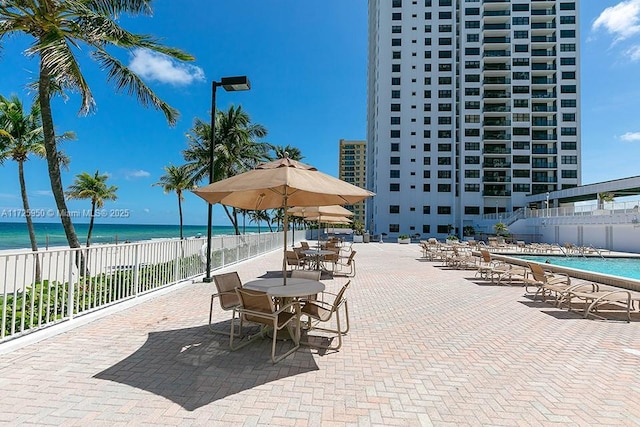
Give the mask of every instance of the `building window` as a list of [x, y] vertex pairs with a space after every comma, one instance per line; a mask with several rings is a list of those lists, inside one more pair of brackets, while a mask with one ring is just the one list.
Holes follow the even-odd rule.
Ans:
[[471, 137], [475, 137], [480, 136], [480, 129], [471, 129], [467, 128], [466, 130], [465, 128], [465, 136]]
[[564, 150], [577, 150], [577, 142], [562, 141], [561, 144], [561, 149]]
[[401, 67], [400, 64], [392, 64], [392, 72], [399, 72], [401, 71]]
[[400, 170], [390, 170], [390, 178], [400, 178]]
[[427, 215], [430, 214], [430, 206], [425, 206], [427, 205], [423, 206], [423, 214]]
[[423, 146], [423, 151], [426, 152], [430, 152], [431, 150], [431, 144], [427, 143], [424, 143]]
[[519, 108], [528, 108], [529, 103], [528, 100], [529, 99], [514, 99], [514, 107]]
[[474, 20], [470, 20], [472, 21], [465, 21], [465, 28], [468, 29], [479, 29], [480, 27], [480, 21]]
[[452, 52], [450, 51], [439, 51], [438, 57], [441, 59], [445, 59], [452, 58]]
[[514, 179], [515, 178], [529, 178], [530, 176], [530, 172], [529, 170], [521, 169], [515, 169], [512, 171]]
[[562, 170], [561, 173], [562, 178], [566, 178], [573, 179], [577, 178], [577, 170]]
[[424, 170], [423, 173], [423, 178], [426, 179], [430, 179], [431, 177], [430, 170]]
[[529, 17], [512, 17], [512, 24], [515, 25], [529, 25]]
[[480, 67], [480, 61], [465, 61], [465, 69], [479, 69]]
[[465, 77], [465, 82], [480, 82], [480, 75], [476, 74], [466, 74]]
[[562, 99], [561, 102], [561, 107], [566, 108], [576, 108], [577, 106], [577, 101], [574, 99]]
[[561, 58], [560, 60], [560, 64], [563, 65], [576, 65], [576, 58], [572, 57], [570, 58]]
[[397, 13], [392, 13], [392, 20], [402, 20], [402, 13], [401, 13], [395, 12]]
[[480, 164], [480, 157], [478, 156], [465, 156], [465, 164]]
[[575, 30], [561, 30], [560, 33], [560, 38], [574, 38], [576, 37]]
[[560, 16], [560, 24], [575, 24], [576, 22], [576, 17], [574, 16]]
[[452, 97], [452, 93], [451, 90], [439, 90], [438, 93], [438, 97], [441, 98], [450, 98]]
[[400, 130], [391, 130], [390, 133], [390, 137], [393, 138], [400, 138]]
[[438, 184], [438, 192], [442, 192], [449, 193], [451, 192], [451, 184]]
[[401, 104], [392, 104], [390, 105], [390, 109], [392, 112], [396, 112], [401, 111]]
[[452, 104], [448, 103], [441, 103], [439, 104], [438, 105], [438, 111], [451, 111], [452, 109]]
[[400, 38], [393, 38], [392, 41], [392, 46], [401, 46], [402, 44], [402, 42]]
[[443, 215], [447, 215], [451, 214], [451, 207], [449, 206], [438, 206], [437, 209], [438, 214]]
[[465, 150], [470, 151], [479, 151], [480, 149], [480, 143], [478, 142], [465, 142]]
[[400, 190], [400, 184], [398, 183], [391, 183], [390, 186], [389, 190], [392, 192], [399, 192]]
[[530, 185], [528, 184], [514, 184], [513, 187], [513, 191], [516, 192], [529, 193], [530, 191]]
[[399, 225], [400, 224], [389, 224], [389, 232], [392, 233], [398, 233], [400, 228]]
[[390, 120], [390, 124], [393, 125], [400, 125], [401, 123], [401, 118], [399, 117], [391, 117]]
[[400, 212], [400, 206], [398, 205], [390, 205], [389, 208], [389, 213], [392, 214], [399, 214]]
[[452, 123], [452, 118], [450, 117], [438, 117], [438, 124], [441, 125], [448, 125]]
[[577, 164], [577, 156], [561, 156], [561, 163], [564, 164]]
[[575, 10], [575, 2], [566, 2], [564, 3], [560, 3], [560, 10]]
[[392, 33], [401, 33], [402, 31], [402, 26], [398, 25], [396, 26], [392, 26]]
[[447, 170], [439, 170], [438, 173], [438, 178], [441, 179], [450, 179], [451, 177], [451, 171]]
[[448, 234], [450, 229], [450, 226], [448, 225], [438, 225], [437, 228], [437, 232], [440, 234]]
[[425, 183], [424, 185], [423, 183], [423, 192], [430, 192], [430, 185], [429, 183]]
[[429, 157], [423, 157], [423, 165], [430, 165], [431, 163], [431, 158]]
[[576, 78], [576, 73], [574, 72], [562, 72], [562, 79], [573, 80]]
[[400, 98], [401, 92], [400, 90], [392, 90], [391, 94], [391, 98], [396, 99]]
[[513, 4], [512, 6], [512, 10], [515, 11], [528, 11], [529, 9], [529, 4]]
[[514, 39], [528, 39], [529, 34], [527, 30], [522, 30], [518, 31], [514, 31]]
[[422, 233], [425, 234], [431, 233], [430, 232], [430, 225], [423, 225], [422, 228]]
[[395, 152], [401, 151], [399, 150], [400, 144], [398, 143], [391, 143], [390, 147], [390, 151]]
[[447, 139], [451, 138], [451, 131], [447, 130], [439, 130], [438, 133], [438, 138], [443, 139]]
[[393, 0], [392, 3], [392, 7], [397, 8], [397, 7], [401, 7], [402, 5], [402, 0]]
[[465, 88], [465, 96], [480, 96], [480, 88]]
[[400, 85], [401, 83], [401, 78], [399, 77], [393, 77], [391, 80], [391, 84], [394, 85]]
[[561, 93], [576, 93], [576, 85], [561, 85]]
[[563, 52], [572, 52], [576, 51], [576, 44], [572, 43], [568, 43], [566, 44], [561, 44], [560, 47], [560, 51]]
[[480, 178], [480, 171], [478, 170], [465, 170], [465, 178]]
[[474, 42], [479, 42], [479, 34], [467, 34], [467, 42], [471, 43]]
[[392, 59], [401, 59], [401, 51], [393, 51], [392, 54]]
[[561, 130], [561, 135], [564, 136], [576, 136], [577, 134], [577, 128], [573, 127], [562, 127]]
[[529, 48], [529, 46], [525, 44], [516, 44], [514, 47], [514, 51], [517, 52], [523, 53], [524, 52], [528, 52]]
[[478, 206], [465, 206], [465, 214], [468, 215], [479, 215], [480, 213], [480, 207]]
[[464, 189], [465, 192], [480, 192], [480, 184], [465, 184]]
[[439, 19], [441, 20], [448, 19], [452, 19], [452, 13], [447, 11], [443, 11], [445, 12], [439, 12]]

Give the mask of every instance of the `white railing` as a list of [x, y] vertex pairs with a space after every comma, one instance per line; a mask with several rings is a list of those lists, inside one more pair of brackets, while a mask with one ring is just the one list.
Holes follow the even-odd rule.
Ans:
[[[203, 248], [206, 238], [183, 239], [173, 239], [109, 245], [98, 245], [87, 248], [45, 250], [34, 252], [26, 250], [0, 254], [0, 342], [122, 301], [130, 299], [142, 294], [203, 275], [205, 270], [206, 252]], [[217, 269], [283, 247], [283, 232], [261, 234], [217, 236], [212, 238], [212, 269]]]

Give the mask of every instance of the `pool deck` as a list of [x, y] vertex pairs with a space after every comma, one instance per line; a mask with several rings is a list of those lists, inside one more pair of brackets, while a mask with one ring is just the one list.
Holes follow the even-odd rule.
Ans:
[[[474, 271], [449, 270], [422, 259], [418, 244], [370, 243], [355, 244], [357, 272], [347, 293], [352, 327], [339, 352], [318, 352], [305, 347], [274, 366], [269, 360], [270, 341], [264, 340], [230, 353], [225, 337], [208, 332], [209, 299], [214, 285], [200, 282], [183, 285], [63, 333], [11, 351], [0, 356], [0, 423], [14, 425], [117, 426], [141, 425], [252, 426], [434, 425], [557, 426], [576, 425], [593, 426], [640, 425], [640, 315], [634, 313], [632, 322], [590, 320], [523, 295], [523, 287], [493, 285], [474, 278]], [[274, 252], [220, 271], [238, 271], [244, 282], [278, 270], [282, 253]], [[348, 279], [342, 277], [324, 281], [330, 291], [338, 290]], [[230, 316], [217, 309], [214, 320], [225, 326]]]

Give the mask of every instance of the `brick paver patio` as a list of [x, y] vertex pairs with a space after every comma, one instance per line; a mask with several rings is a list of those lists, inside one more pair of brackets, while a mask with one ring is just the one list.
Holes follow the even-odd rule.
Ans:
[[[581, 316], [523, 296], [523, 288], [487, 284], [473, 278], [473, 272], [445, 270], [436, 263], [421, 260], [419, 246], [371, 243], [355, 245], [358, 272], [348, 292], [352, 328], [339, 352], [320, 352], [304, 348], [274, 366], [268, 361], [270, 344], [266, 339], [231, 354], [225, 337], [208, 332], [207, 321], [213, 284], [193, 283], [64, 333], [0, 356], [0, 423], [16, 425], [68, 425], [72, 426], [125, 425], [506, 425], [640, 425], [640, 321], [624, 322], [584, 320]], [[244, 282], [278, 269], [281, 253], [272, 253], [222, 271], [238, 270]], [[326, 279], [327, 289], [337, 291], [347, 278]], [[216, 309], [216, 319], [224, 327], [230, 315]]]

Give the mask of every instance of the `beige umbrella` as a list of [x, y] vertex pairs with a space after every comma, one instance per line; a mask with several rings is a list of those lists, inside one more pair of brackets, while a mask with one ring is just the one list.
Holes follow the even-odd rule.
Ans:
[[[257, 210], [283, 208], [286, 212], [287, 208], [294, 206], [307, 206], [312, 207], [332, 205], [354, 204], [374, 195], [374, 193], [318, 171], [313, 167], [285, 157], [272, 162], [260, 164], [252, 170], [205, 186], [192, 191], [211, 204], [217, 203], [242, 209]], [[286, 251], [288, 221], [286, 213], [284, 219], [284, 251]], [[283, 270], [284, 282], [286, 285], [286, 255], [283, 254]]]
[[333, 216], [346, 217], [355, 215], [350, 211], [342, 206], [336, 205], [331, 205], [329, 206], [321, 206], [307, 207], [299, 206], [289, 209], [287, 213], [294, 216], [298, 216], [306, 218], [313, 217], [318, 217]]

